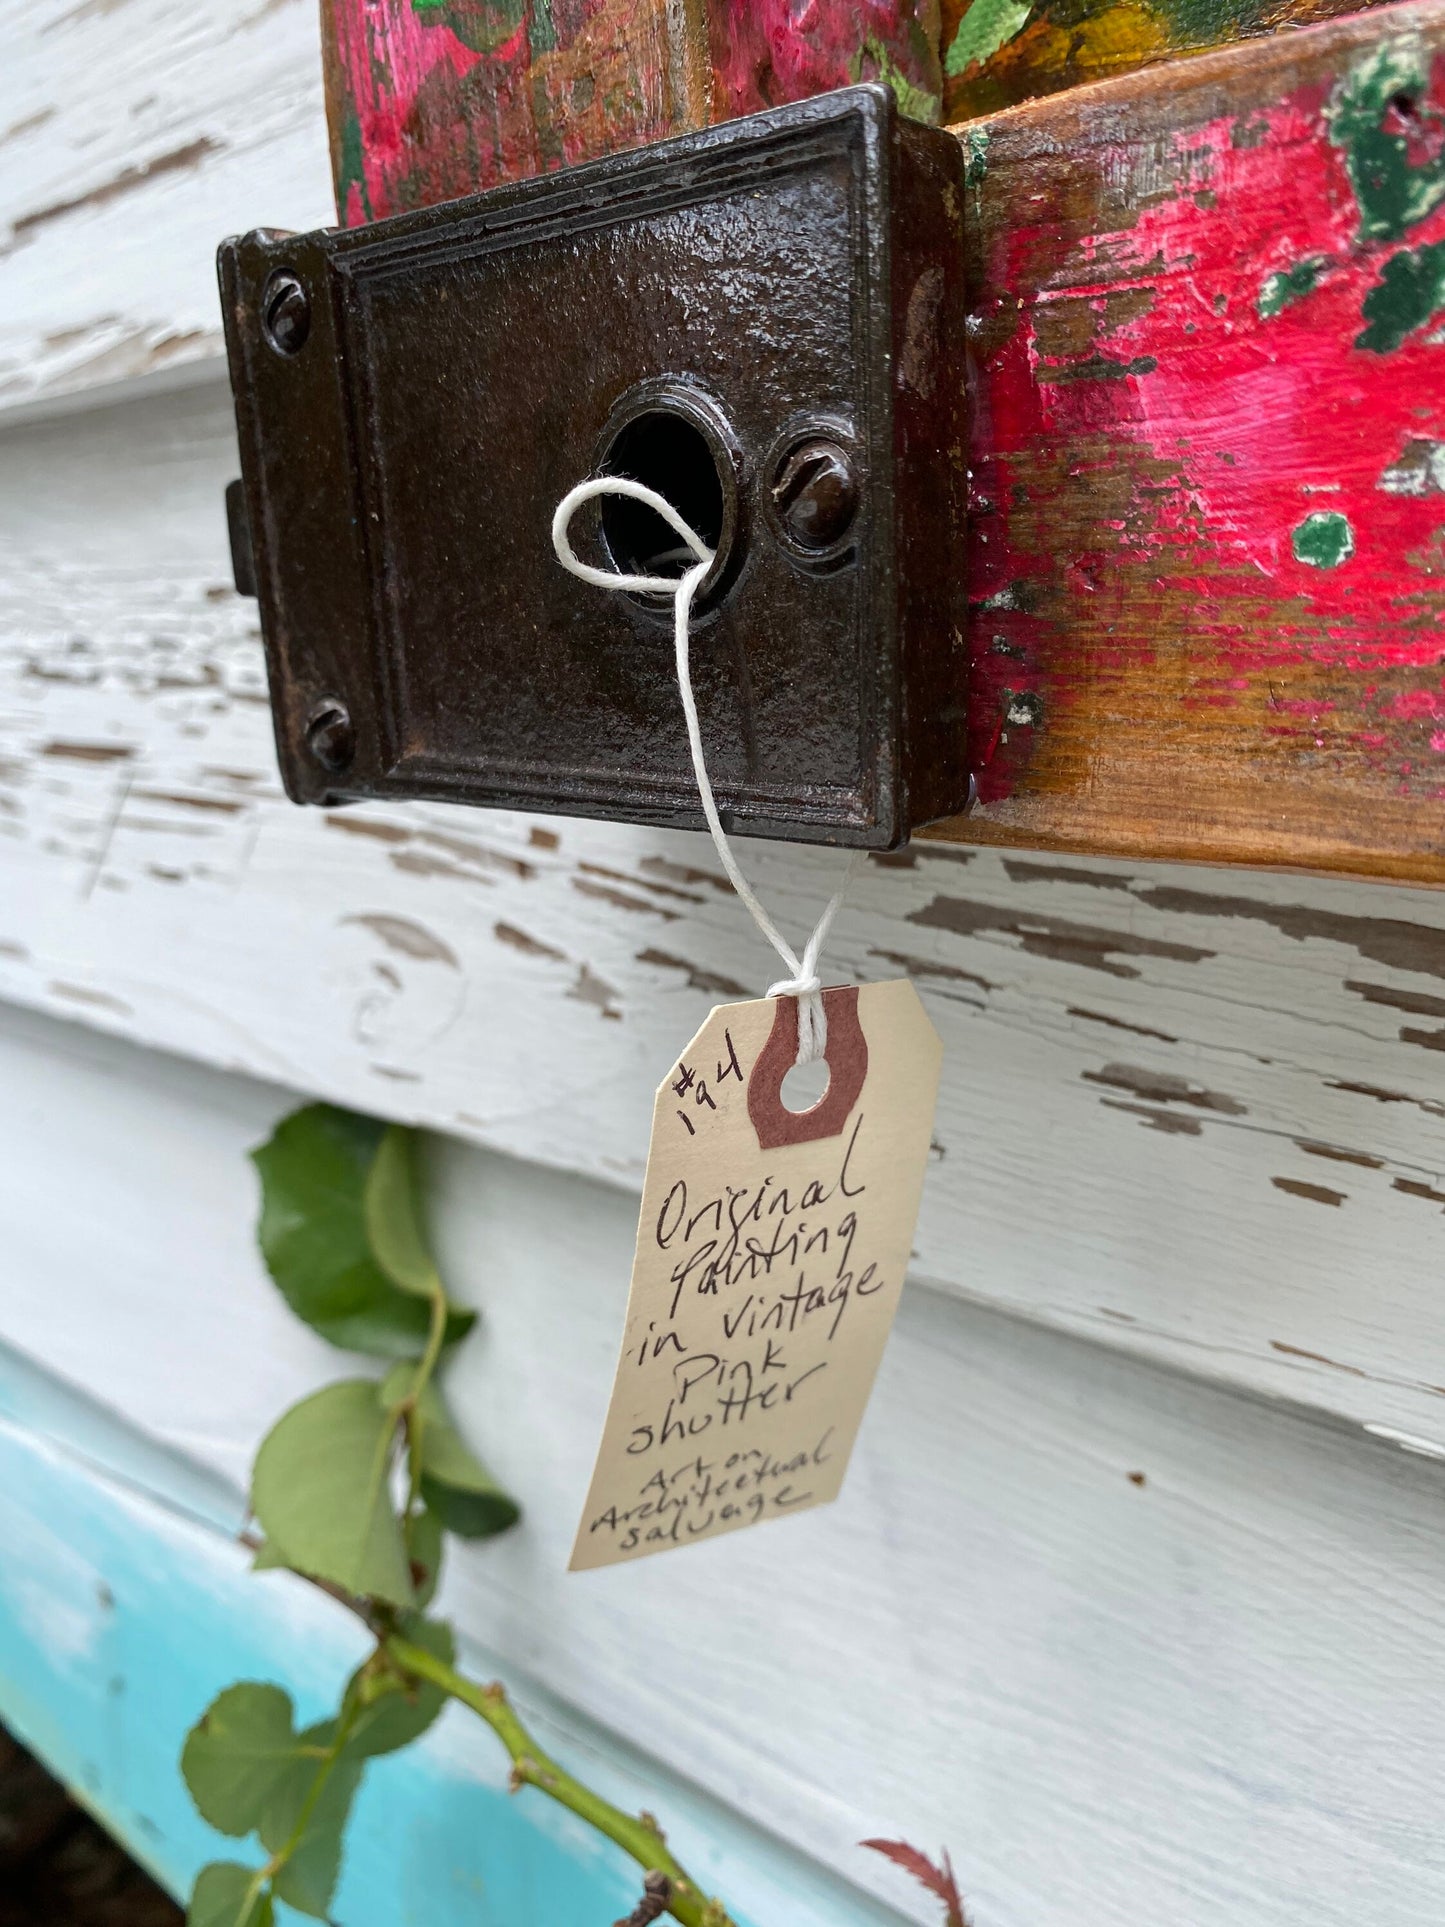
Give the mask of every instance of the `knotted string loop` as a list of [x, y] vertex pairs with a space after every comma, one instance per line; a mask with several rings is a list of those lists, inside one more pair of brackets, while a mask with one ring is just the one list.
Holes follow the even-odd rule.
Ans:
[[[704, 816], [720, 860], [740, 899], [791, 974], [768, 987], [767, 996], [794, 996], [798, 1001], [798, 1065], [806, 1064], [826, 1054], [827, 1024], [818, 972], [820, 951], [846, 894], [856, 859], [850, 862], [838, 890], [829, 901], [799, 957], [769, 916], [739, 867], [720, 819], [706, 766], [690, 672], [690, 627], [693, 602], [715, 559], [715, 553], [663, 495], [632, 478], [606, 476], [587, 480], [572, 488], [558, 504], [552, 522], [553, 547], [560, 563], [580, 579], [611, 591], [662, 596], [673, 601], [676, 672], [695, 777]], [[664, 520], [696, 560], [678, 578], [627, 573], [592, 566], [575, 555], [568, 533], [573, 516], [585, 503], [606, 496], [625, 497], [644, 504]]]

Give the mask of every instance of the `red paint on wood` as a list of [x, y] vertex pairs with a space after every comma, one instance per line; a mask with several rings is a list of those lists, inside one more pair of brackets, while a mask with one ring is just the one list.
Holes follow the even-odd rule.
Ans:
[[942, 79], [939, 52], [940, 25], [937, 5], [917, 6], [914, 0], [862, 0], [862, 4], [838, 4], [833, 0], [713, 0], [709, 8], [710, 46], [713, 71], [714, 118], [720, 121], [864, 80], [880, 79], [894, 83], [905, 109], [919, 119], [938, 120]]
[[327, 52], [328, 105], [339, 216], [348, 225], [457, 196], [861, 79], [885, 79], [915, 117], [938, 120], [942, 85], [936, 0], [673, 0], [525, 0], [322, 0]]
[[[1071, 128], [1048, 128], [1066, 160], [1026, 159], [1025, 109], [975, 136], [977, 407], [970, 556], [977, 677], [973, 754], [983, 802], [1074, 790], [1085, 810], [1113, 765], [1134, 755], [1177, 760], [1180, 812], [1211, 811], [1188, 787], [1190, 759], [1209, 782], [1235, 757], [1239, 781], [1268, 781], [1286, 769], [1419, 799], [1439, 796], [1445, 765], [1445, 361], [1436, 312], [1383, 353], [1361, 343], [1391, 261], [1445, 258], [1445, 176], [1435, 189], [1445, 125], [1445, 68], [1437, 57], [1402, 92], [1405, 177], [1419, 216], [1382, 235], [1361, 228], [1389, 224], [1356, 180], [1372, 156], [1355, 154], [1339, 123], [1342, 89], [1368, 90], [1378, 47], [1344, 44], [1340, 61], [1269, 100], [1192, 121], [1180, 88], [1178, 126], [1141, 125], [1112, 87], [1091, 90]], [[1377, 125], [1389, 136], [1393, 72], [1379, 69]], [[1391, 12], [1441, 19], [1438, 8], [1378, 13], [1377, 44], [1387, 43]], [[1301, 291], [1279, 298], [1291, 272]]]
[[451, 0], [451, 4], [418, 4], [418, 0], [322, 0], [327, 34], [328, 97], [339, 216], [348, 225], [477, 191], [491, 185], [658, 138], [690, 122], [684, 99], [687, 49], [670, 44], [666, 0], [558, 0], [551, 7], [518, 5], [515, 0]]
[[[1445, 879], [1445, 842], [1433, 809], [1445, 788], [1445, 357], [1431, 289], [1445, 286], [1445, 86], [1432, 50], [1445, 45], [1445, 4], [1422, 0], [1038, 101], [972, 124], [970, 146], [974, 510], [967, 536], [976, 678], [970, 751], [985, 808], [958, 832], [973, 840], [1335, 866]], [[344, 218], [354, 220], [443, 198], [852, 78], [883, 73], [904, 98], [937, 82], [931, 7], [894, 0], [688, 0], [537, 0], [326, 0], [333, 141]], [[1353, 112], [1364, 161], [1338, 125], [1341, 94], [1383, 55], [1404, 78], [1380, 70], [1373, 114]], [[1383, 217], [1370, 181], [1381, 159], [1405, 199]]]

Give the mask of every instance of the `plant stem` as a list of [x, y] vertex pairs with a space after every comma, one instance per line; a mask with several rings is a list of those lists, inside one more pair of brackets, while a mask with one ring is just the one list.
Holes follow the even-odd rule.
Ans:
[[415, 1510], [419, 1498], [422, 1473], [420, 1446], [420, 1428], [417, 1413], [418, 1403], [434, 1372], [443, 1347], [448, 1310], [445, 1290], [440, 1277], [433, 1274], [433, 1288], [430, 1295], [430, 1322], [427, 1343], [408, 1391], [394, 1409], [403, 1426], [407, 1459], [408, 1495], [405, 1509], [408, 1516]]
[[252, 1884], [254, 1889], [265, 1879], [274, 1879], [299, 1847], [325, 1787], [345, 1747], [360, 1711], [360, 1703], [355, 1693], [349, 1688], [339, 1713], [335, 1732], [329, 1745], [321, 1753], [321, 1763], [303, 1801], [290, 1836], [271, 1858]]
[[431, 1317], [426, 1347], [418, 1365], [417, 1374], [408, 1396], [409, 1402], [414, 1405], [432, 1376], [443, 1346], [448, 1310], [445, 1290], [440, 1277], [436, 1277], [430, 1298]]
[[384, 1641], [389, 1656], [407, 1672], [427, 1680], [483, 1718], [501, 1740], [512, 1759], [514, 1789], [532, 1785], [566, 1807], [630, 1854], [645, 1870], [666, 1873], [670, 1883], [668, 1910], [684, 1927], [735, 1927], [718, 1901], [707, 1899], [668, 1849], [661, 1830], [650, 1816], [629, 1816], [578, 1781], [537, 1746], [499, 1684], [480, 1686], [420, 1646], [394, 1633]]

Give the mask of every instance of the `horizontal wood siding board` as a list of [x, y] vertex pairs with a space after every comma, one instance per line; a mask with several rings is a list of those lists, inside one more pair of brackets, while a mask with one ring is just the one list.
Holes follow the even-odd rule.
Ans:
[[970, 242], [976, 411], [969, 559], [975, 670], [971, 758], [985, 808], [957, 834], [970, 839], [1317, 867], [1438, 881], [1445, 876], [1445, 683], [1441, 677], [1440, 492], [1431, 466], [1445, 430], [1445, 363], [1427, 325], [1441, 297], [1416, 284], [1445, 252], [1445, 178], [1435, 157], [1445, 122], [1445, 8], [1432, 1], [1395, 7], [1028, 104], [959, 131], [971, 154]]
[[[636, 1188], [656, 1078], [714, 1001], [765, 987], [770, 960], [698, 836], [424, 805], [302, 811], [280, 795], [254, 608], [227, 589], [221, 489], [233, 462], [228, 398], [196, 393], [11, 433], [0, 485], [0, 995], [75, 1021]], [[868, 867], [829, 942], [831, 977], [914, 976], [949, 1051], [918, 1245], [918, 1268], [943, 1286], [1243, 1384], [1429, 1433], [1445, 1382], [1436, 1311], [1445, 1219], [1445, 898], [1433, 891], [919, 846]], [[800, 933], [836, 884], [838, 856], [759, 845], [745, 859], [766, 900]]]
[[[915, 1287], [907, 1290], [843, 1497], [832, 1509], [616, 1571], [570, 1576], [564, 1566], [612, 1378], [634, 1233], [634, 1202], [614, 1190], [440, 1140], [428, 1152], [433, 1225], [448, 1283], [482, 1320], [449, 1369], [448, 1392], [467, 1433], [526, 1507], [518, 1533], [456, 1553], [441, 1605], [542, 1716], [547, 1738], [626, 1805], [659, 1811], [681, 1853], [757, 1927], [883, 1927], [855, 1882], [931, 1927], [937, 1906], [856, 1843], [880, 1831], [951, 1848], [978, 1927], [1116, 1927], [1226, 1919], [1235, 1927], [1415, 1927], [1445, 1911], [1438, 1795], [1443, 1745], [1429, 1681], [1445, 1659], [1445, 1550], [1439, 1530], [1441, 1430], [1403, 1445], [1256, 1403]], [[318, 1717], [355, 1647], [329, 1603], [275, 1576], [251, 1577], [239, 1549], [194, 1521], [216, 1501], [174, 1481], [163, 1446], [232, 1481], [278, 1408], [315, 1385], [367, 1366], [317, 1346], [278, 1304], [249, 1239], [253, 1196], [243, 1151], [288, 1102], [280, 1093], [12, 1013], [0, 1062], [3, 1247], [9, 1255], [0, 1336], [69, 1381], [68, 1406], [0, 1358], [0, 1412], [53, 1442], [0, 1433], [0, 1714], [14, 1719], [174, 1881], [215, 1845], [188, 1813], [173, 1766], [182, 1731], [213, 1691], [237, 1675], [282, 1679]], [[380, 1764], [364, 1796], [337, 1914], [356, 1926], [497, 1927], [616, 1919], [626, 1892], [616, 1859], [528, 1794], [508, 1802], [490, 1739], [457, 1717], [417, 1757]], [[1391, 1267], [1362, 1271], [1354, 1318], [1373, 1316]], [[1294, 1285], [1322, 1298], [1339, 1282], [1316, 1256]], [[1181, 1274], [1179, 1293], [1205, 1342], [1207, 1293]], [[1038, 1203], [1016, 1187], [1017, 1263]], [[1349, 1210], [1280, 1198], [1338, 1231]], [[1192, 1232], [1175, 1219], [1171, 1238], [1186, 1268]], [[1155, 1178], [1155, 1210], [1172, 1217], [1169, 1187]], [[1139, 1230], [1115, 1221], [1116, 1251]]]
[[75, 6], [71, 0], [7, 0], [0, 7], [0, 42], [6, 54], [0, 102], [0, 410], [41, 407], [142, 379], [168, 379], [224, 354], [213, 257], [221, 236], [260, 224], [306, 229], [332, 220], [316, 0], [210, 0], [198, 7], [167, 0], [132, 0], [125, 6]]

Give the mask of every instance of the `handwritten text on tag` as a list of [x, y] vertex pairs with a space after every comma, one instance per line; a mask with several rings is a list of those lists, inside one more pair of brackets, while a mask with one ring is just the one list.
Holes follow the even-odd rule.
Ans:
[[813, 1110], [793, 1114], [782, 1105], [778, 1086], [796, 1056], [797, 1003], [787, 997], [717, 1007], [658, 1090], [621, 1359], [571, 1565], [581, 1570], [626, 1560], [830, 1502], [839, 1491], [898, 1301], [912, 1240], [932, 1127], [942, 1047], [910, 983], [897, 981], [827, 991], [829, 1084]]

